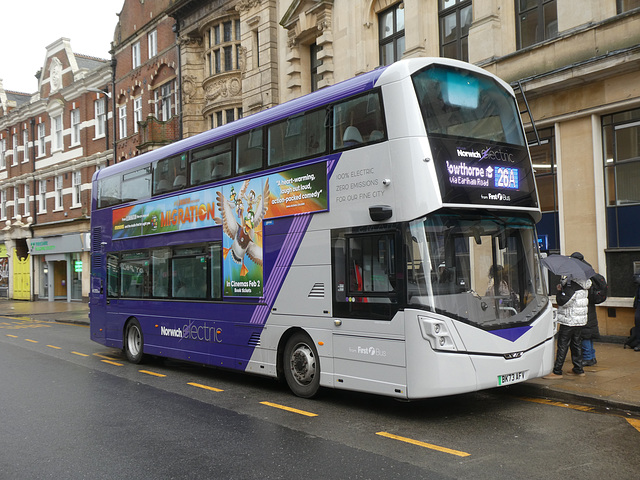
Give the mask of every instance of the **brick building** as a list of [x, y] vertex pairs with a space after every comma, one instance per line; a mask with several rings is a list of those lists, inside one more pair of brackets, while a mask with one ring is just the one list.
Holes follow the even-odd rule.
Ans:
[[158, 0], [151, 2], [142, 2], [138, 0], [125, 0], [120, 14], [112, 44], [112, 56], [115, 66], [113, 74], [115, 84], [113, 101], [115, 142], [115, 158], [118, 162], [181, 139], [179, 68], [178, 48], [173, 27], [176, 22], [165, 13], [170, 0]]
[[108, 147], [107, 112], [106, 96], [100, 91], [109, 83], [111, 76], [110, 61], [73, 53], [69, 39], [61, 38], [47, 47], [43, 65], [37, 76], [37, 92], [30, 94], [7, 91], [0, 85], [0, 220], [3, 224], [2, 237], [4, 243], [3, 256], [4, 289], [1, 293], [17, 299], [81, 300], [88, 297], [90, 264], [88, 239], [92, 175], [96, 170], [108, 164], [112, 154]]

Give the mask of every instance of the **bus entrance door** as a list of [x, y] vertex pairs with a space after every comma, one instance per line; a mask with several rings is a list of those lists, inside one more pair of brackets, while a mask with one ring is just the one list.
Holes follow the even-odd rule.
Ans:
[[91, 275], [91, 282], [90, 309], [90, 335], [93, 340], [100, 340], [104, 341], [105, 337], [105, 329], [97, 326], [102, 325], [106, 325], [106, 294], [104, 282], [104, 279], [96, 275]]

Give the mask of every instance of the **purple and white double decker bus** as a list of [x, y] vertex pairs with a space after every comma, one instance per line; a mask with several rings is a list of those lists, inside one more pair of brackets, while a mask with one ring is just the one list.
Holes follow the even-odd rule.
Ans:
[[531, 162], [514, 94], [506, 83], [476, 66], [448, 59], [418, 58], [399, 62], [101, 170], [94, 175], [91, 219], [92, 253], [90, 313], [92, 341], [124, 350], [130, 362], [138, 363], [149, 354], [284, 379], [296, 396], [313, 397], [321, 387], [355, 390], [408, 399], [448, 395], [510, 384], [550, 373], [552, 367], [554, 324], [539, 258], [535, 225], [540, 212]]

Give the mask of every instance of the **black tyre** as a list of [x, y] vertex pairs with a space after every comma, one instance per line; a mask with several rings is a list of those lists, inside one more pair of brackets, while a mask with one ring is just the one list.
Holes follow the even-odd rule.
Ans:
[[320, 365], [317, 350], [309, 336], [301, 332], [297, 332], [287, 342], [285, 346], [283, 360], [284, 376], [288, 386], [295, 395], [304, 398], [312, 398], [318, 393], [320, 384]]
[[134, 318], [127, 323], [124, 335], [124, 350], [128, 361], [135, 364], [139, 364], [143, 361], [144, 353], [143, 354], [144, 347], [144, 343], [142, 330], [138, 320]]

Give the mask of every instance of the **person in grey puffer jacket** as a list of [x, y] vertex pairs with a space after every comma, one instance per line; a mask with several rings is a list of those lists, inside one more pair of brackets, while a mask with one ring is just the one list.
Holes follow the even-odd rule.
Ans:
[[542, 378], [549, 379], [559, 379], [563, 377], [562, 369], [568, 351], [570, 348], [573, 367], [569, 374], [584, 376], [582, 361], [581, 334], [582, 328], [587, 324], [589, 303], [588, 296], [588, 291], [591, 285], [591, 280], [587, 279], [583, 281], [568, 281], [565, 276], [558, 287], [559, 291], [556, 296], [558, 306], [557, 319], [559, 326], [557, 341], [557, 352], [553, 372]]

